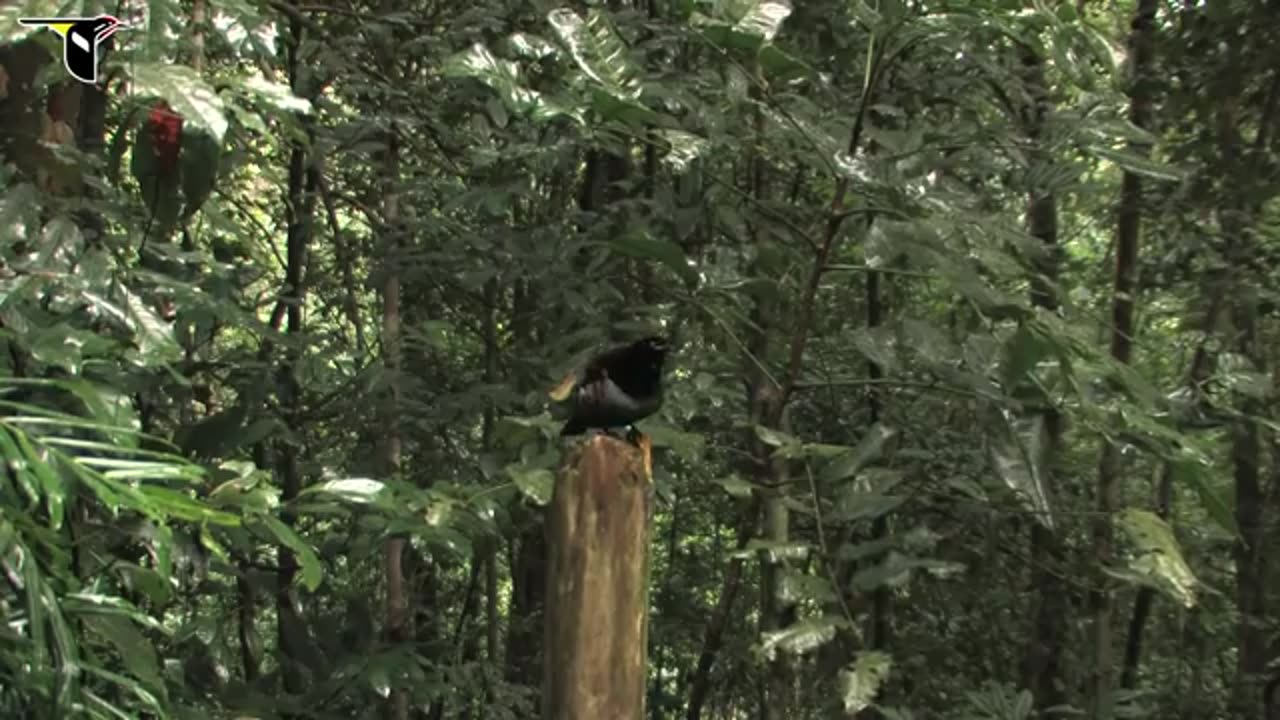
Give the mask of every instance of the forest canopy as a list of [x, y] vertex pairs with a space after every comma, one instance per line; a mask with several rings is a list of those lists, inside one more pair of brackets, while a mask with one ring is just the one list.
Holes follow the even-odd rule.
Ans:
[[15, 0], [0, 9], [0, 716], [19, 718], [526, 718], [539, 716], [553, 631], [598, 631], [548, 598], [547, 567], [570, 553], [548, 545], [547, 518], [562, 462], [581, 440], [560, 437], [566, 412], [547, 394], [606, 347], [662, 337], [662, 402], [615, 410], [644, 436], [651, 466], [644, 698], [633, 716], [672, 720], [1147, 718], [1280, 719], [1280, 625], [1274, 588], [1280, 512], [1280, 4], [1263, 0], [1035, 0], [652, 0], [604, 3], [124, 0], [115, 4]]

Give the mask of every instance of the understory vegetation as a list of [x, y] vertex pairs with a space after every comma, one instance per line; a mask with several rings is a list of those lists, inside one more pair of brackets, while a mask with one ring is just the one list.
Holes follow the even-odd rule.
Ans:
[[[0, 716], [16, 718], [527, 718], [539, 716], [547, 551], [542, 518], [565, 446], [548, 389], [600, 347], [660, 332], [671, 340], [662, 411], [638, 424], [654, 445], [646, 716], [655, 720], [1158, 718], [1280, 719], [1280, 620], [1275, 551], [1280, 541], [1280, 4], [1263, 0], [811, 0], [652, 0], [600, 3], [280, 0], [14, 1], [0, 8]], [[19, 24], [18, 19], [116, 16], [94, 85], [67, 76], [61, 28]]]

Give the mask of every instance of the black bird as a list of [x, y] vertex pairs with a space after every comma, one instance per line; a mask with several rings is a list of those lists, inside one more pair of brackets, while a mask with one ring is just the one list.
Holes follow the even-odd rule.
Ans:
[[665, 357], [670, 348], [666, 338], [651, 336], [627, 345], [615, 347], [595, 357], [580, 370], [571, 373], [549, 394], [556, 402], [571, 401], [571, 414], [561, 431], [561, 436], [579, 435], [590, 429], [600, 429], [606, 432], [613, 428], [627, 427], [659, 410], [663, 401], [661, 383]]

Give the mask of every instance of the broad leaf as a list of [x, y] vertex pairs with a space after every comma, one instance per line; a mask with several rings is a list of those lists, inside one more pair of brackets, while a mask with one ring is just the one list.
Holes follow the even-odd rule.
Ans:
[[761, 650], [766, 659], [773, 660], [779, 650], [793, 656], [797, 656], [811, 653], [832, 640], [839, 629], [848, 627], [849, 623], [843, 618], [832, 616], [826, 616], [818, 619], [799, 622], [781, 630], [763, 633], [761, 637]]
[[887, 679], [892, 665], [892, 660], [887, 654], [875, 651], [860, 652], [853, 663], [841, 670], [839, 675], [842, 703], [847, 714], [854, 715], [871, 706], [884, 683]]
[[162, 98], [188, 123], [192, 123], [210, 133], [218, 144], [222, 144], [227, 128], [224, 102], [197, 72], [189, 67], [170, 63], [159, 64], [144, 63], [130, 66], [133, 73], [134, 91], [138, 95]]
[[1149, 584], [1160, 589], [1185, 607], [1193, 607], [1196, 602], [1195, 590], [1199, 584], [1182, 555], [1181, 548], [1168, 524], [1152, 512], [1133, 508], [1128, 508], [1121, 512], [1118, 519], [1121, 526], [1136, 550], [1136, 554], [1129, 563], [1130, 570]]
[[998, 475], [1015, 494], [1034, 514], [1036, 520], [1050, 528], [1055, 526], [1051, 505], [1045, 465], [1047, 437], [1043, 416], [1039, 414], [1015, 419], [1005, 410], [1000, 415], [999, 434], [989, 439], [987, 445], [992, 464]]
[[538, 505], [545, 505], [551, 501], [555, 480], [554, 473], [544, 468], [530, 468], [516, 465], [506, 467], [507, 474], [521, 491]]
[[294, 552], [299, 562], [303, 584], [309, 591], [314, 592], [319, 586], [323, 578], [323, 567], [313, 548], [297, 534], [295, 530], [270, 514], [261, 514], [259, 517], [278, 541]]

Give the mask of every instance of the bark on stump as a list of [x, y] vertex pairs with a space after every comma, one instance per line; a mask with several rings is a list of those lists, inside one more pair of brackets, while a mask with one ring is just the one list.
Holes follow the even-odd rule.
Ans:
[[646, 669], [651, 482], [648, 471], [647, 453], [629, 443], [607, 436], [595, 436], [570, 448], [559, 471], [547, 517], [547, 600], [545, 612], [545, 655], [542, 695], [542, 720], [644, 720]]

